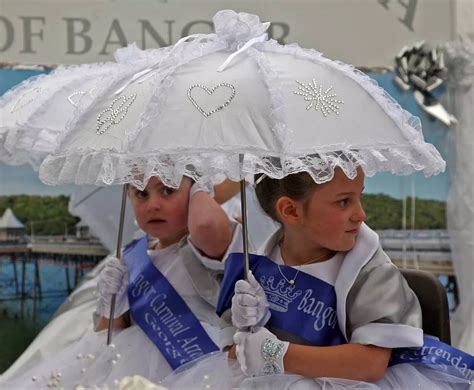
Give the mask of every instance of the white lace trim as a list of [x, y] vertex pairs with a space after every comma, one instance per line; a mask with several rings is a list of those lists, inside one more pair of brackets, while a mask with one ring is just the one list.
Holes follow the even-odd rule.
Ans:
[[[223, 174], [232, 180], [236, 181], [257, 173], [264, 173], [270, 177], [279, 179], [289, 174], [307, 171], [317, 183], [324, 183], [333, 179], [335, 167], [340, 167], [349, 178], [354, 178], [357, 174], [357, 167], [361, 166], [366, 176], [371, 176], [380, 171], [388, 171], [398, 175], [405, 175], [422, 170], [426, 176], [434, 175], [444, 171], [445, 165], [437, 150], [430, 144], [415, 145], [403, 148], [397, 147], [377, 150], [373, 149], [353, 151], [349, 150], [337, 152], [330, 151], [301, 156], [270, 156], [263, 151], [241, 151], [233, 149], [228, 151], [194, 150], [193, 154], [167, 151], [133, 156], [112, 152], [80, 151], [72, 154], [48, 156], [40, 168], [40, 178], [47, 184], [60, 184], [67, 183], [104, 185], [129, 183], [142, 190], [151, 176], [159, 176], [167, 186], [178, 187], [183, 175], [189, 176], [198, 182], [203, 176], [218, 177]], [[239, 152], [246, 152], [243, 164], [239, 163]], [[432, 161], [441, 161], [438, 165]]]
[[[26, 163], [30, 163], [37, 166], [37, 162], [33, 161], [29, 156], [29, 150], [19, 150], [18, 153], [12, 153], [9, 148], [6, 147], [7, 139], [9, 135], [17, 132], [17, 128], [12, 128], [5, 126], [1, 122], [0, 129], [0, 161], [10, 165], [20, 165]], [[24, 93], [42, 82], [47, 75], [45, 74], [39, 74], [41, 75], [34, 76], [27, 79], [7, 91], [4, 95], [0, 96], [0, 111], [13, 100], [16, 100], [18, 96], [22, 96]]]
[[276, 135], [276, 139], [281, 141], [281, 147], [283, 148], [287, 141], [292, 138], [292, 131], [286, 126], [287, 120], [283, 94], [278, 75], [272, 68], [266, 56], [261, 52], [254, 48], [250, 48], [247, 53], [251, 57], [255, 60], [259, 68], [259, 72], [268, 90], [270, 98], [270, 113], [271, 127]]

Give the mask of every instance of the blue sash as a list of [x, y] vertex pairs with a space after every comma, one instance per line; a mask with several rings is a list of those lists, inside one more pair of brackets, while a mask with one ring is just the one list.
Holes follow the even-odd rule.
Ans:
[[[249, 255], [250, 268], [266, 293], [270, 308], [271, 316], [268, 326], [277, 328], [299, 336], [311, 344], [321, 346], [338, 345], [346, 342], [344, 337], [338, 326], [336, 307], [336, 296], [334, 287], [324, 281], [300, 271], [294, 285], [289, 284], [283, 277], [282, 272], [288, 279], [296, 273], [295, 269], [284, 265], [280, 265], [280, 270], [274, 262], [263, 256]], [[234, 285], [236, 281], [243, 278], [243, 255], [239, 253], [232, 253], [226, 260], [224, 276], [216, 311], [220, 315], [231, 306], [231, 300], [234, 293]]]
[[474, 357], [449, 345], [429, 336], [424, 336], [424, 343], [422, 347], [414, 348], [401, 348], [393, 349], [389, 365], [390, 366], [403, 363], [419, 363], [429, 365], [433, 367], [470, 381], [474, 380]]
[[170, 365], [174, 369], [205, 354], [219, 350], [202, 327], [199, 321], [181, 297], [160, 271], [155, 267], [149, 258], [147, 253], [148, 241], [146, 236], [141, 239], [133, 242], [124, 248], [123, 259], [129, 271], [128, 297], [130, 306], [130, 313], [133, 319], [160, 351]]
[[[277, 327], [290, 333], [298, 336], [314, 345], [323, 346], [338, 345], [348, 343], [339, 329], [336, 309], [337, 298], [333, 286], [315, 277], [303, 272], [299, 273], [295, 285], [291, 285], [281, 276], [281, 271], [288, 279], [295, 274], [295, 269], [281, 264], [279, 269], [277, 264], [265, 257], [249, 254], [250, 268], [266, 293], [270, 308], [271, 316], [268, 325]], [[404, 363], [417, 363], [426, 364], [449, 373], [469, 380], [473, 380], [474, 370], [474, 357], [429, 336], [424, 336], [424, 346], [417, 348], [393, 348], [389, 366]], [[231, 306], [231, 300], [234, 294], [234, 286], [236, 281], [243, 278], [243, 253], [232, 253], [226, 260], [225, 272], [217, 307], [217, 314], [220, 315]]]

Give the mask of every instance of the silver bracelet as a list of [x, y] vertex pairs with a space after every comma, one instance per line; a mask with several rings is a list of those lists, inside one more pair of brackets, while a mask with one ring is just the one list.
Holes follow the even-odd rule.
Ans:
[[267, 338], [263, 341], [261, 351], [265, 363], [261, 373], [264, 375], [279, 374], [283, 373], [283, 368], [281, 364], [278, 363], [282, 361], [283, 356], [286, 351], [286, 343], [276, 340]]

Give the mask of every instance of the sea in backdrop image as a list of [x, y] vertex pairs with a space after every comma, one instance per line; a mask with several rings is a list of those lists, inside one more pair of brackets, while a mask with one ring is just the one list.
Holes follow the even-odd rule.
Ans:
[[58, 308], [67, 298], [77, 278], [82, 276], [83, 272], [75, 277], [73, 265], [66, 268], [60, 263], [41, 264], [38, 275], [41, 285], [41, 292], [35, 289], [35, 279], [36, 271], [34, 262], [26, 263], [23, 270], [21, 261], [15, 264], [6, 256], [0, 256], [0, 337], [3, 341], [0, 345], [0, 373], [7, 369], [21, 352], [25, 349], [38, 333], [50, 320]]

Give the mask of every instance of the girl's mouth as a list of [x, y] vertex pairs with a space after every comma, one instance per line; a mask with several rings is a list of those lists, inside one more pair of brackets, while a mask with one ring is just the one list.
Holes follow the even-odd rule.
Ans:
[[165, 222], [165, 220], [163, 219], [151, 219], [147, 222], [150, 224], [156, 224]]

